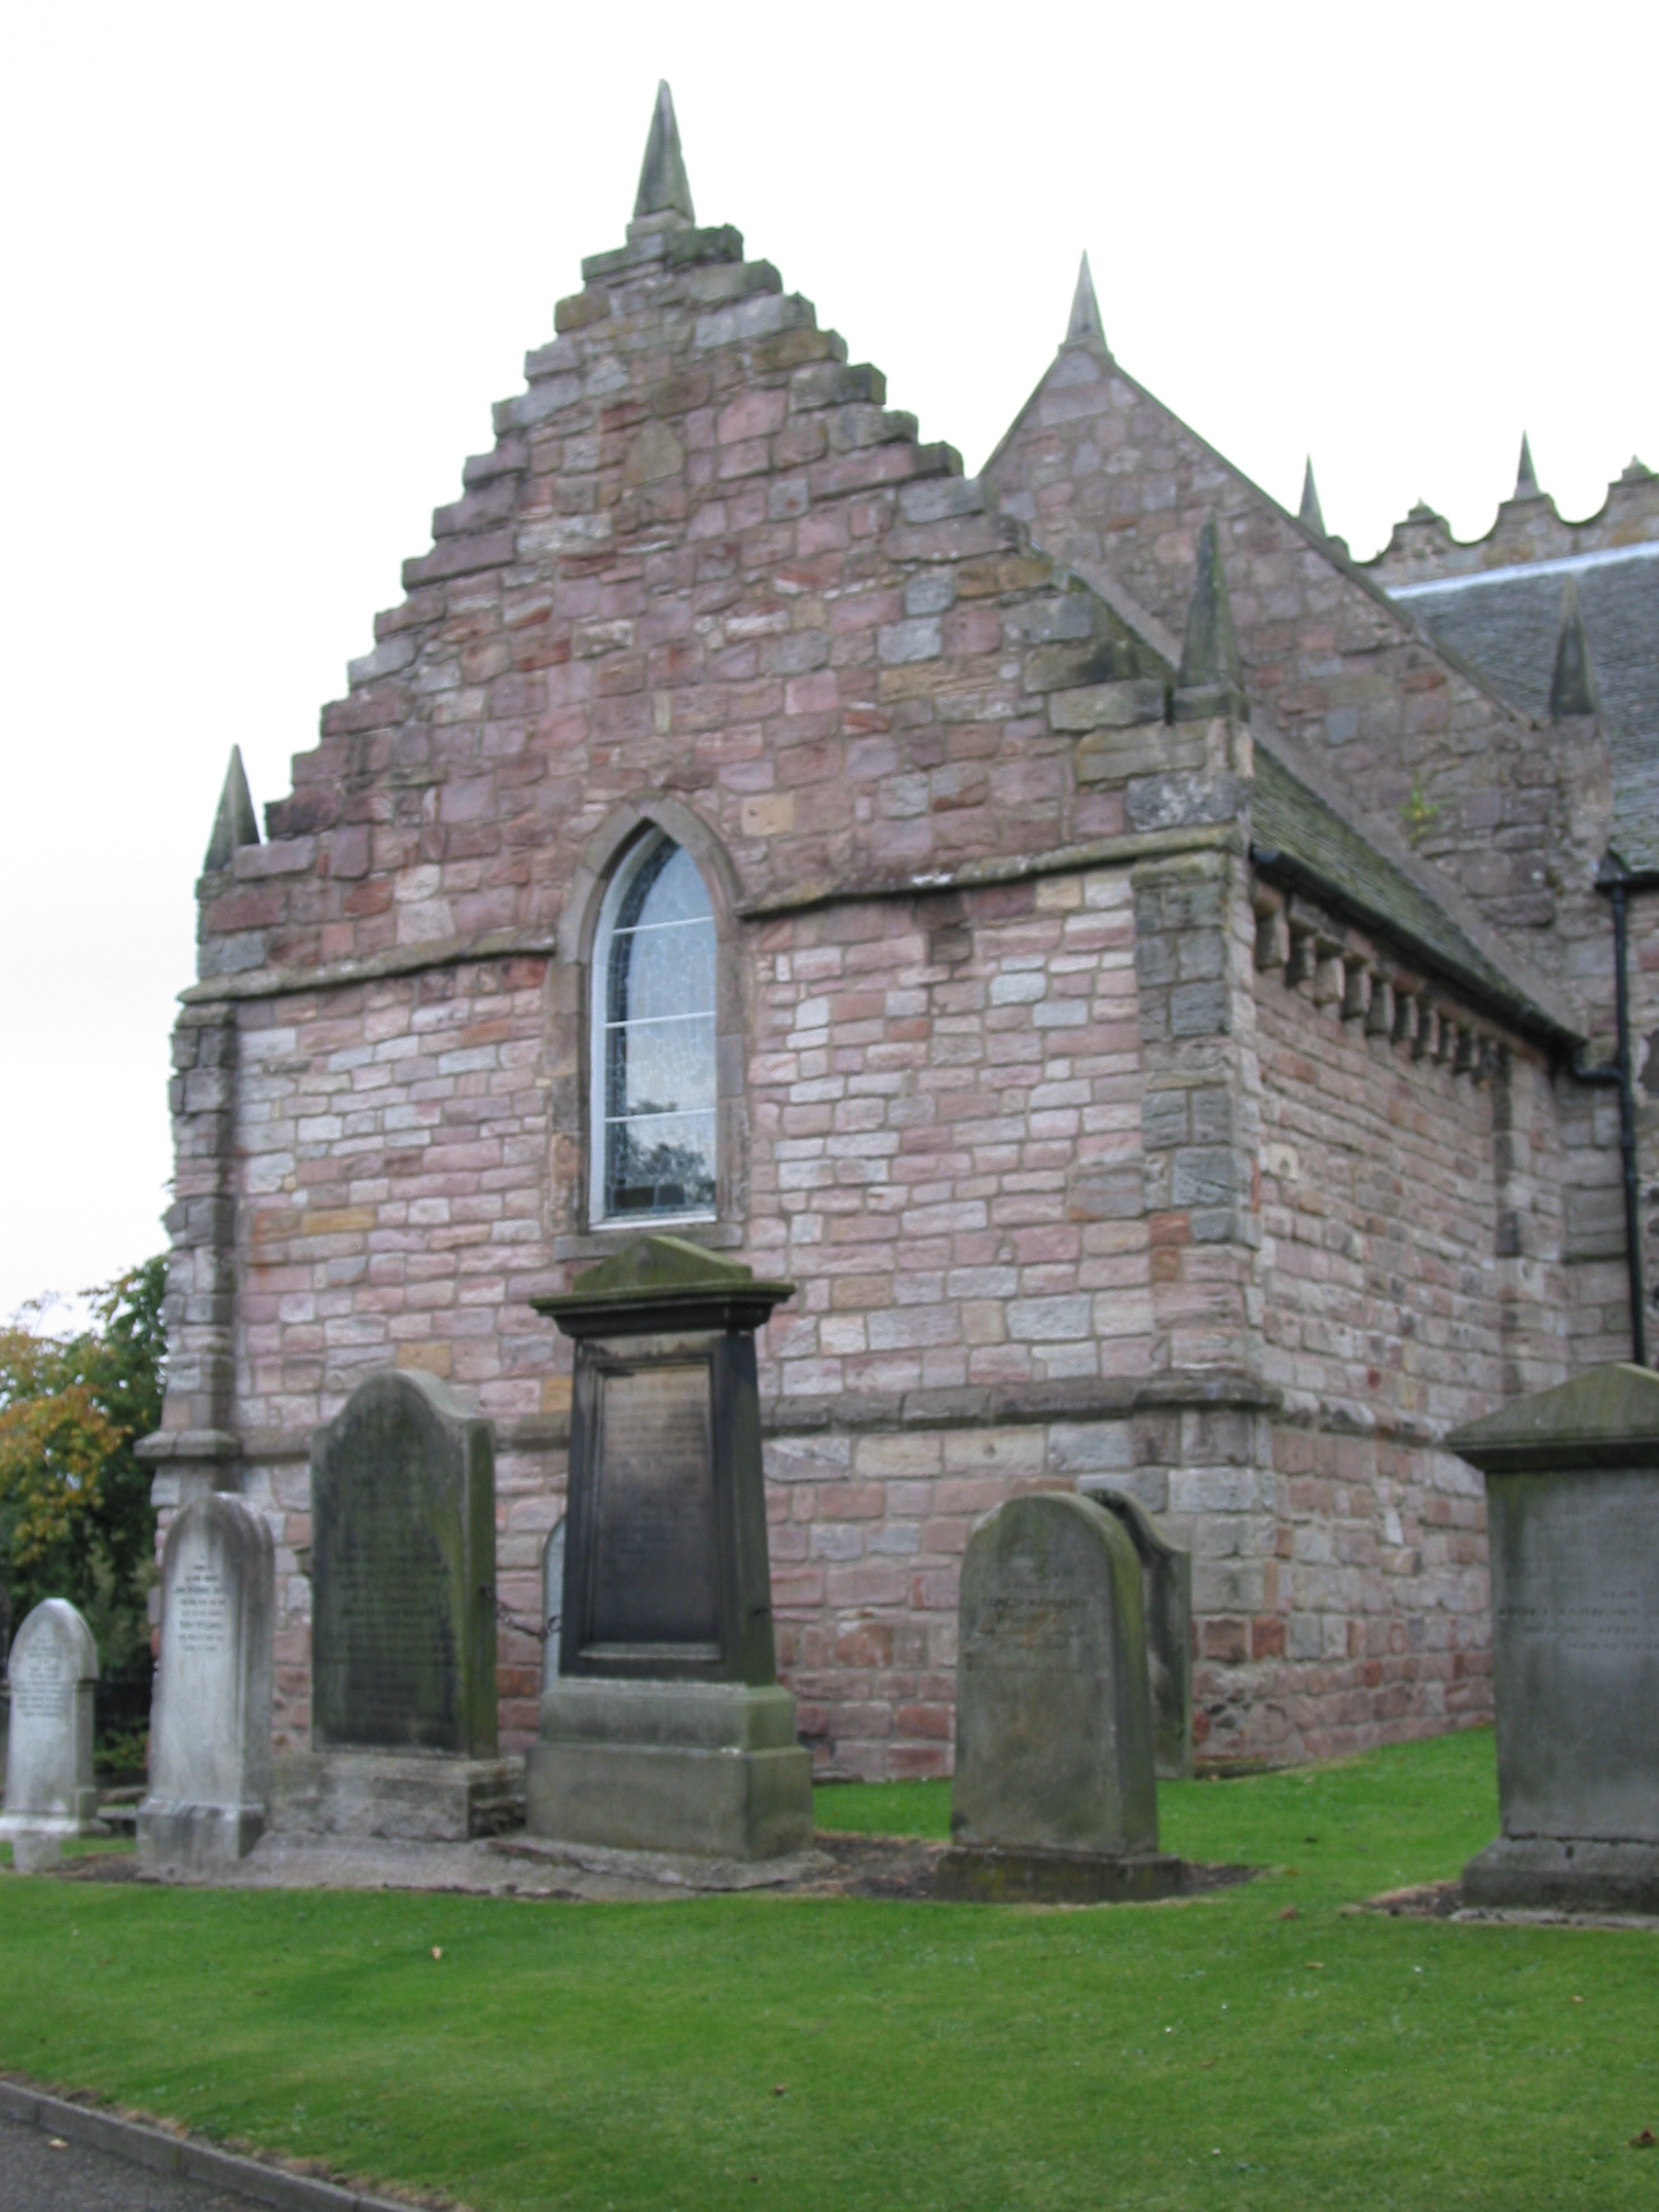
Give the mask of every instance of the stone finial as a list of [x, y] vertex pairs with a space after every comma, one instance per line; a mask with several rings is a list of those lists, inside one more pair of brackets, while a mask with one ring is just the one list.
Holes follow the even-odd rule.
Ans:
[[1593, 716], [1599, 712], [1597, 686], [1581, 613], [1576, 579], [1569, 575], [1564, 589], [1560, 626], [1550, 691], [1550, 715], [1553, 721]]
[[229, 868], [239, 848], [261, 841], [257, 820], [239, 746], [233, 746], [203, 866], [205, 874]]
[[1537, 498], [1540, 494], [1528, 435], [1524, 432], [1521, 445], [1517, 478], [1512, 498], [1516, 500]]
[[1304, 482], [1298, 518], [1307, 527], [1323, 537], [1327, 534], [1309, 455], [1306, 461]]
[[1104, 331], [1090, 271], [1087, 250], [1082, 257], [1064, 345], [1069, 346], [1081, 343], [1093, 343], [1105, 348]]
[[675, 213], [694, 222], [694, 208], [681, 146], [671, 90], [666, 80], [659, 84], [634, 208], [635, 220], [661, 213]]
[[1647, 468], [1638, 456], [1634, 455], [1617, 481], [1626, 484], [1647, 482], [1653, 472]]
[[1199, 538], [1195, 581], [1177, 682], [1180, 690], [1220, 688], [1243, 698], [1243, 681], [1215, 518], [1205, 520]]

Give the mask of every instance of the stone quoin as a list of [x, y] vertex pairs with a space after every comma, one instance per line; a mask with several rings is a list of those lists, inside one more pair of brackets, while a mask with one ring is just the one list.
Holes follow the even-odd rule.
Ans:
[[[312, 1438], [368, 1379], [394, 1370], [437, 1380], [491, 1427], [495, 1456], [496, 1725], [503, 1753], [534, 1741], [542, 1685], [543, 1543], [565, 1508], [572, 1349], [534, 1309], [640, 1233], [662, 1230], [797, 1285], [757, 1337], [775, 1656], [820, 1772], [888, 1778], [951, 1770], [959, 1570], [975, 1527], [1017, 1493], [1091, 1485], [1130, 1495], [1190, 1562], [1198, 1759], [1295, 1761], [1470, 1723], [1492, 1712], [1485, 1499], [1449, 1431], [1631, 1347], [1634, 1199], [1653, 1176], [1659, 941], [1647, 694], [1611, 683], [1605, 551], [1659, 543], [1659, 482], [1639, 468], [1594, 525], [1565, 526], [1529, 497], [1482, 556], [1415, 522], [1369, 567], [1325, 531], [1315, 490], [1290, 515], [1136, 384], [1110, 350], [1087, 265], [1061, 345], [980, 476], [888, 401], [886, 385], [730, 227], [699, 225], [665, 87], [625, 241], [590, 258], [389, 608], [261, 828], [234, 754], [198, 891], [200, 963], [175, 1029], [168, 1399], [150, 1456], [163, 1521], [203, 1488], [237, 1490], [276, 1536], [274, 1752], [313, 1751]], [[1589, 564], [1540, 685], [1504, 625], [1427, 603], [1466, 554], [1496, 580], [1530, 562]], [[1626, 924], [1630, 1017], [1616, 1066], [1613, 906]]]

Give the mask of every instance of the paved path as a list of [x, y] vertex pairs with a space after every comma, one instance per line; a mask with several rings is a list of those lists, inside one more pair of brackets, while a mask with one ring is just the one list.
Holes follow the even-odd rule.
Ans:
[[127, 2160], [77, 2143], [55, 2148], [46, 2131], [0, 2118], [0, 2212], [249, 2212], [250, 2199], [218, 2192], [208, 2185], [177, 2176], [153, 2173]]

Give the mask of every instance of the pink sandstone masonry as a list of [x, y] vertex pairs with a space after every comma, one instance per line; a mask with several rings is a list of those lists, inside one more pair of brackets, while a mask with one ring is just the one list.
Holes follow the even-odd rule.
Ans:
[[[763, 1335], [761, 1374], [779, 1655], [823, 1772], [882, 1778], [949, 1771], [958, 1570], [969, 1532], [1008, 1494], [1109, 1473], [1195, 1553], [1200, 1756], [1295, 1760], [1446, 1727], [1489, 1710], [1484, 1522], [1479, 1481], [1441, 1446], [1449, 1428], [1596, 1357], [1618, 1336], [1619, 1261], [1571, 1244], [1570, 1193], [1613, 1186], [1604, 1094], [1574, 1089], [1557, 986], [1594, 985], [1582, 1036], [1605, 1030], [1583, 869], [1549, 872], [1590, 839], [1538, 735], [1396, 619], [1383, 599], [1117, 374], [1102, 345], [1070, 343], [981, 484], [885, 402], [885, 387], [739, 240], [662, 207], [592, 262], [423, 555], [267, 824], [201, 881], [201, 970], [175, 1035], [170, 1395], [153, 1454], [164, 1510], [208, 1482], [240, 1487], [278, 1533], [278, 1751], [305, 1749], [310, 1715], [308, 1442], [364, 1376], [395, 1364], [446, 1377], [496, 1425], [500, 1598], [523, 1624], [539, 1615], [541, 1544], [563, 1505], [570, 1348], [529, 1307], [616, 1243], [588, 1211], [589, 963], [604, 886], [642, 829], [658, 826], [696, 859], [719, 927], [719, 1193], [700, 1236], [799, 1285]], [[1278, 722], [1390, 821], [1424, 773], [1447, 810], [1424, 853], [1459, 899], [1525, 940], [1505, 1005], [1276, 866], [1256, 838], [1257, 723]], [[1241, 674], [1194, 667], [1181, 636], [1202, 519], [1218, 515]], [[503, 1632], [498, 1694], [505, 1749], [534, 1735], [541, 1655], [523, 1628]], [[1659, 961], [1646, 935], [1641, 990], [1651, 1020]]]

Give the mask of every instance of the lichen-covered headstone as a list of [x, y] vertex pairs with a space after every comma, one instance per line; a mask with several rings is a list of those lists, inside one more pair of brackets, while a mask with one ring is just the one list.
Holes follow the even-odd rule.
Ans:
[[938, 1872], [940, 1894], [967, 1898], [1100, 1899], [1161, 1896], [1180, 1887], [1180, 1862], [1159, 1854], [1152, 1718], [1139, 1559], [1121, 1522], [1106, 1509], [1077, 1494], [1048, 1493], [1010, 1499], [974, 1534], [965, 1555], [960, 1597], [956, 1767], [952, 1792], [952, 1844]]
[[313, 1449], [313, 1736], [318, 1747], [437, 1751], [474, 1757], [493, 1757], [497, 1747], [494, 1467], [490, 1430], [444, 1384], [425, 1375], [391, 1371], [362, 1383], [337, 1418], [316, 1432]]
[[272, 1827], [281, 1832], [458, 1842], [517, 1825], [522, 1816], [522, 1766], [498, 1756], [495, 1458], [491, 1428], [444, 1384], [424, 1374], [387, 1371], [359, 1384], [336, 1419], [314, 1432], [312, 1451], [313, 1751], [285, 1758], [277, 1774]]
[[0, 1837], [13, 1841], [21, 1863], [29, 1838], [55, 1839], [106, 1832], [99, 1824], [93, 1769], [94, 1689], [98, 1672], [97, 1648], [88, 1625], [74, 1605], [62, 1599], [48, 1599], [34, 1608], [19, 1627], [10, 1654], [11, 1708], [4, 1810], [0, 1817]]
[[162, 1568], [161, 1652], [152, 1711], [149, 1792], [139, 1810], [136, 1824], [138, 1862], [147, 1868], [203, 1871], [236, 1863], [251, 1850], [265, 1826], [270, 1789], [272, 1672], [275, 1590], [273, 1538], [267, 1522], [240, 1498], [215, 1492], [191, 1500], [168, 1529]]

